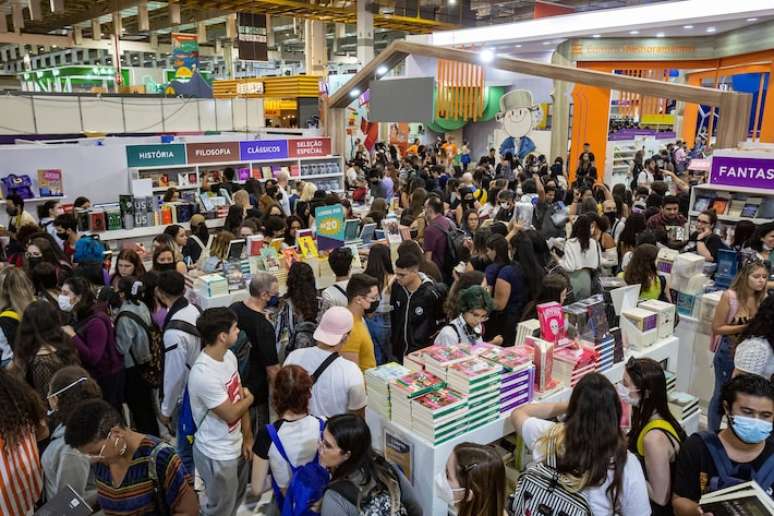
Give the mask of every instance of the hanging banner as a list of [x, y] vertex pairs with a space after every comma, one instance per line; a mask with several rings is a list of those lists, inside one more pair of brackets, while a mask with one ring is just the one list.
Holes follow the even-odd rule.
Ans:
[[774, 159], [769, 159], [756, 157], [724, 156], [713, 155], [709, 180], [711, 184], [735, 186], [774, 190]]
[[187, 162], [191, 164], [198, 163], [227, 162], [240, 160], [240, 147], [238, 142], [214, 142], [212, 143], [190, 143], [186, 144], [187, 154]]
[[239, 59], [243, 60], [268, 61], [267, 29], [266, 24], [266, 18], [265, 14], [238, 13], [238, 43]]
[[317, 230], [317, 245], [319, 250], [330, 250], [344, 245], [345, 234], [344, 227], [344, 210], [342, 205], [338, 204], [337, 205], [316, 207], [314, 216]]
[[182, 165], [186, 164], [186, 152], [184, 144], [152, 144], [148, 145], [132, 145], [126, 146], [127, 163], [127, 167], [133, 168], [144, 167], [161, 166]]
[[190, 78], [198, 68], [199, 64], [199, 47], [196, 34], [182, 33], [172, 33], [171, 36], [172, 49], [171, 54], [173, 62], [173, 67], [175, 71], [175, 78]]
[[302, 139], [296, 139], [288, 140], [290, 157], [297, 157], [301, 158], [306, 157], [310, 157], [327, 156], [331, 154], [331, 143], [330, 138], [306, 138]]
[[240, 160], [251, 161], [279, 159], [283, 159], [288, 157], [288, 140], [255, 140], [257, 141], [240, 142]]

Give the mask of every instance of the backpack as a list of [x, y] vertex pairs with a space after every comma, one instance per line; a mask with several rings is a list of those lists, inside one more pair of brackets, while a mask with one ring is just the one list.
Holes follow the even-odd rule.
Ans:
[[[361, 516], [407, 516], [407, 511], [405, 507], [401, 502], [399, 493], [400, 493], [399, 483], [396, 479], [398, 489], [391, 491], [374, 485], [363, 494], [362, 490], [353, 482], [346, 479], [342, 479], [330, 484], [329, 489], [339, 494], [356, 508]], [[388, 465], [398, 479], [398, 476], [392, 465]]]
[[159, 453], [165, 449], [169, 449], [176, 454], [174, 446], [162, 441], [156, 444], [152, 450], [148, 460], [148, 476], [151, 481], [153, 488], [153, 495], [156, 506], [161, 516], [170, 516], [170, 511], [165, 499], [164, 492], [161, 481], [158, 477], [157, 466], [157, 458]]
[[[318, 324], [317, 321], [295, 321], [292, 303], [288, 300], [279, 314], [275, 332], [276, 338], [278, 355], [282, 360], [294, 350], [303, 348], [314, 347], [316, 344], [313, 337], [314, 332]], [[318, 318], [322, 310], [318, 309]], [[337, 285], [333, 285], [339, 289], [341, 288]]]
[[157, 388], [161, 386], [163, 382], [164, 354], [163, 334], [156, 324], [152, 322], [150, 326], [145, 323], [137, 314], [129, 311], [123, 311], [118, 314], [115, 324], [117, 328], [120, 319], [125, 316], [139, 325], [147, 334], [150, 358], [147, 362], [140, 364], [133, 354], [132, 348], [128, 349], [136, 366], [140, 368], [141, 376], [146, 383], [153, 388]]
[[[717, 435], [712, 432], [707, 431], [698, 433], [708, 450], [717, 471], [717, 475], [710, 478], [707, 492], [713, 492], [740, 484], [746, 481], [736, 477], [739, 473], [740, 469], [749, 467], [746, 465], [739, 465], [733, 466], [725, 451], [721, 442]], [[765, 491], [768, 493], [774, 483], [774, 455], [771, 455], [755, 473], [752, 479]]]
[[238, 372], [243, 383], [246, 382], [249, 375], [249, 359], [252, 348], [252, 344], [245, 330], [240, 329], [236, 342], [228, 349], [236, 356], [238, 364]]
[[463, 249], [466, 236], [464, 231], [452, 225], [448, 230], [445, 230], [439, 225], [434, 226], [445, 234], [446, 240], [446, 253], [443, 270], [441, 271], [445, 280], [451, 280], [453, 277], [452, 272], [454, 268], [461, 260], [464, 253]]
[[549, 438], [547, 442], [547, 448], [545, 461], [533, 464], [519, 477], [515, 492], [509, 498], [507, 506], [508, 514], [520, 516], [531, 514], [537, 515], [546, 514], [555, 514], [565, 516], [592, 516], [591, 508], [585, 498], [578, 492], [571, 491], [562, 485], [561, 475], [556, 468], [556, 454], [554, 446], [554, 440]]
[[[297, 467], [292, 464], [287, 455], [283, 445], [273, 424], [266, 424], [266, 429], [272, 442], [291, 470], [291, 478], [284, 496], [272, 475], [271, 480], [276, 502], [281, 512], [281, 516], [297, 516], [316, 515], [320, 513], [310, 510], [311, 505], [322, 498], [329, 481], [330, 476], [326, 469], [319, 464], [319, 451], [311, 461], [303, 465]], [[318, 418], [321, 437], [325, 426], [324, 421]]]
[[[204, 418], [196, 424], [193, 417], [189, 393], [187, 383], [183, 395], [177, 429], [178, 435], [182, 435], [191, 445], [199, 425], [203, 422]], [[180, 320], [170, 320], [164, 328], [164, 332], [173, 329], [201, 338], [201, 335], [196, 327], [192, 324], [186, 321]], [[186, 362], [186, 367], [190, 370], [192, 366]], [[165, 349], [165, 353], [172, 350]]]

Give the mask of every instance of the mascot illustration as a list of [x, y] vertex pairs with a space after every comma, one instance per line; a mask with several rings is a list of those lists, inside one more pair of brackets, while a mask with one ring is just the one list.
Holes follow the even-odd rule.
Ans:
[[533, 113], [540, 109], [534, 102], [532, 94], [529, 90], [518, 89], [510, 91], [503, 95], [500, 100], [500, 110], [495, 119], [502, 124], [502, 129], [509, 135], [500, 145], [499, 154], [504, 157], [508, 152], [522, 160], [537, 147], [527, 135], [533, 128]]

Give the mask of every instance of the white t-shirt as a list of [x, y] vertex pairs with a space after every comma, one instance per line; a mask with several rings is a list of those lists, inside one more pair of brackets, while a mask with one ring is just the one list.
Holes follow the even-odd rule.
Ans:
[[217, 361], [204, 352], [200, 353], [191, 369], [188, 382], [189, 393], [193, 418], [198, 427], [195, 436], [195, 445], [206, 456], [214, 460], [230, 460], [238, 458], [241, 453], [242, 443], [241, 418], [230, 422], [224, 421], [211, 410], [229, 400], [234, 404], [242, 399], [242, 387], [238, 369], [237, 359], [231, 351], [227, 351], [222, 362]]
[[564, 254], [559, 261], [559, 265], [568, 272], [574, 272], [586, 268], [596, 270], [600, 268], [601, 254], [598, 242], [592, 238], [589, 241], [589, 247], [583, 252], [580, 242], [577, 238], [572, 238], [566, 241], [564, 248]]
[[757, 337], [755, 338], [749, 338], [740, 343], [735, 352], [734, 364], [736, 369], [748, 373], [757, 375], [769, 379], [774, 373], [774, 352], [771, 345], [767, 339]]
[[637, 186], [645, 186], [649, 187], [654, 181], [654, 177], [652, 173], [646, 170], [642, 170], [639, 174], [637, 180]]
[[[312, 416], [307, 416], [296, 421], [279, 420], [273, 424], [275, 429], [279, 426], [277, 433], [287, 456], [294, 466], [298, 467], [312, 461], [318, 449], [318, 442], [321, 436], [320, 429], [320, 420]], [[263, 458], [267, 457], [270, 464], [271, 475], [280, 488], [286, 488], [290, 482], [291, 476], [291, 469], [269, 437], [265, 427], [258, 430], [254, 450], [258, 456]]]
[[[639, 461], [631, 452], [627, 452], [627, 457], [622, 482], [622, 491], [618, 494], [621, 507], [621, 516], [650, 516], [651, 510], [645, 478]], [[583, 489], [581, 493], [589, 504], [594, 516], [613, 514], [611, 503], [606, 491], [613, 479], [613, 470], [609, 470], [607, 479], [602, 486]], [[528, 418], [524, 423], [521, 430], [521, 434], [527, 447], [532, 451], [535, 461], [544, 460], [541, 452], [535, 449], [535, 445], [539, 438], [549, 431], [555, 423], [535, 418]]]
[[[333, 416], [360, 409], [366, 406], [367, 401], [363, 374], [357, 364], [340, 356], [324, 371], [312, 388], [312, 396], [310, 404], [310, 414], [322, 418], [329, 418]], [[297, 349], [289, 354], [284, 365], [300, 365], [312, 376], [315, 371], [331, 353], [318, 347]]]
[[338, 306], [345, 307], [348, 305], [348, 300], [346, 294], [347, 285], [349, 280], [346, 280], [337, 282], [323, 290], [321, 297], [323, 298], [326, 307]]

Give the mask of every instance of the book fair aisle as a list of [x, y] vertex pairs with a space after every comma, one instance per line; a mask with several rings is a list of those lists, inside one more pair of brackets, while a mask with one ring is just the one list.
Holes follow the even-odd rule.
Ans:
[[0, 516], [60, 515], [299, 516], [621, 516], [774, 515], [774, 3], [770, 0], [627, 0], [514, 0], [306, 2], [283, 0], [251, 2], [100, 2], [27, 0], [8, 2], [0, 21], [0, 425]]

